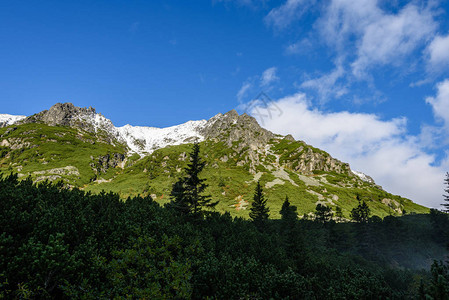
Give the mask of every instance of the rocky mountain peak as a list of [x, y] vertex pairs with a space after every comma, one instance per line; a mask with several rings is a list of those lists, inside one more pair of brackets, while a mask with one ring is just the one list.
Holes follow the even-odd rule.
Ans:
[[239, 116], [238, 112], [234, 109], [233, 109], [229, 111], [223, 115], [224, 117], [233, 119], [233, 120], [239, 117]]
[[24, 122], [31, 121], [41, 121], [51, 126], [59, 125], [64, 126], [73, 126], [74, 120], [78, 120], [81, 116], [90, 116], [92, 117], [96, 115], [95, 109], [91, 107], [87, 108], [82, 108], [74, 106], [72, 103], [57, 103], [48, 110], [45, 110], [26, 119]]
[[48, 110], [43, 111], [28, 117], [18, 123], [18, 124], [31, 123], [43, 123], [52, 126], [68, 126], [90, 132], [96, 134], [101, 132], [103, 134], [99, 138], [111, 143], [118, 137], [114, 126], [111, 121], [100, 114], [92, 107], [86, 108], [77, 107], [71, 103], [57, 103]]
[[239, 142], [240, 147], [249, 147], [253, 149], [262, 148], [266, 145], [269, 140], [275, 137], [273, 133], [261, 127], [256, 120], [256, 119], [246, 114], [239, 115], [235, 110], [232, 110], [223, 115], [219, 114], [208, 120], [202, 132], [205, 138], [225, 142], [228, 146], [232, 146], [233, 142]]

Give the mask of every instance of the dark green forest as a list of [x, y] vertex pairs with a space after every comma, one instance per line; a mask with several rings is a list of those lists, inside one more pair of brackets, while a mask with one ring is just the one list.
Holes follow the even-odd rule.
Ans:
[[19, 180], [15, 174], [0, 177], [0, 298], [74, 298], [95, 299], [102, 298], [192, 299], [449, 299], [449, 264], [445, 262], [449, 240], [449, 221], [448, 214], [434, 210], [424, 215], [413, 214], [400, 217], [388, 216], [382, 219], [364, 210], [363, 202], [354, 208], [355, 222], [337, 222], [324, 207], [317, 207], [317, 216], [314, 220], [298, 219], [295, 207], [290, 205], [287, 197], [280, 213], [283, 218], [275, 220], [269, 218], [269, 210], [263, 208], [267, 201], [260, 186], [255, 190], [251, 221], [212, 211], [213, 202], [202, 192], [206, 183], [198, 177], [204, 163], [193, 160], [173, 188], [172, 203], [163, 207], [149, 197], [135, 197], [124, 200], [114, 193], [91, 194], [76, 188], [70, 189], [63, 185], [46, 182], [35, 184], [31, 179]]

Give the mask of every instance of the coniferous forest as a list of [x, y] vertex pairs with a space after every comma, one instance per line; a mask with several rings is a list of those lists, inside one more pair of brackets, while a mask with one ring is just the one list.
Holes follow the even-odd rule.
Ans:
[[354, 222], [341, 222], [324, 206], [318, 204], [314, 220], [298, 219], [296, 209], [286, 197], [278, 220], [270, 219], [262, 187], [257, 184], [250, 220], [231, 217], [229, 213], [221, 214], [213, 211], [214, 201], [203, 193], [207, 182], [201, 179], [202, 163], [198, 147], [194, 145], [191, 162], [173, 187], [172, 202], [162, 207], [148, 196], [123, 199], [113, 193], [90, 194], [78, 189], [45, 182], [35, 185], [31, 179], [19, 180], [16, 175], [2, 175], [0, 182], [0, 298], [83, 298], [88, 299], [119, 298], [172, 299], [394, 299], [449, 299], [449, 264], [444, 261], [449, 241], [449, 221], [448, 214], [434, 210], [424, 215], [415, 214], [398, 217], [388, 216], [382, 219], [371, 215], [363, 201], [352, 211]]

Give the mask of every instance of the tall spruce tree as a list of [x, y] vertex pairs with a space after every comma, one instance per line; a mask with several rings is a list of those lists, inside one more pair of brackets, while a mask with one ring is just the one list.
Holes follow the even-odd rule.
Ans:
[[251, 211], [249, 214], [250, 218], [258, 225], [260, 225], [264, 223], [264, 221], [268, 219], [269, 215], [269, 209], [266, 205], [266, 200], [264, 197], [262, 188], [259, 181], [257, 184], [254, 195], [252, 206], [250, 209]]
[[443, 210], [444, 212], [449, 213], [449, 172], [446, 173], [446, 178], [444, 179], [445, 187], [444, 192], [446, 193], [443, 195], [444, 203], [441, 205], [444, 207]]
[[281, 219], [287, 223], [290, 223], [297, 219], [297, 207], [290, 204], [288, 196], [287, 195], [280, 211], [281, 217]]
[[208, 185], [205, 183], [205, 179], [199, 178], [199, 174], [205, 166], [205, 162], [199, 157], [200, 149], [199, 144], [195, 143], [192, 148], [192, 152], [190, 154], [190, 162], [185, 169], [185, 176], [181, 177], [172, 187], [171, 196], [172, 199], [170, 205], [172, 207], [181, 214], [189, 215], [187, 214], [200, 215], [203, 208], [211, 208], [215, 207], [218, 201], [212, 203], [210, 195], [203, 195], [204, 192]]

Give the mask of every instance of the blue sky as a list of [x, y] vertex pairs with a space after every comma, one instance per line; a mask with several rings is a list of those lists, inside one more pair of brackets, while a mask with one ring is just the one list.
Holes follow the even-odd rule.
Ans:
[[[163, 127], [182, 123], [188, 120], [205, 119], [234, 108], [251, 113], [267, 128], [277, 133], [291, 133], [297, 138], [329, 152], [353, 167], [370, 175], [387, 190], [411, 198], [417, 202], [436, 207], [442, 202], [442, 184], [445, 172], [449, 170], [447, 154], [449, 122], [449, 5], [446, 1], [300, 0], [124, 1], [6, 1], [0, 1], [0, 113], [29, 115], [48, 108], [56, 102], [71, 102], [78, 106], [92, 106], [119, 126], [127, 124]], [[262, 91], [271, 99], [264, 102], [254, 98]]]

